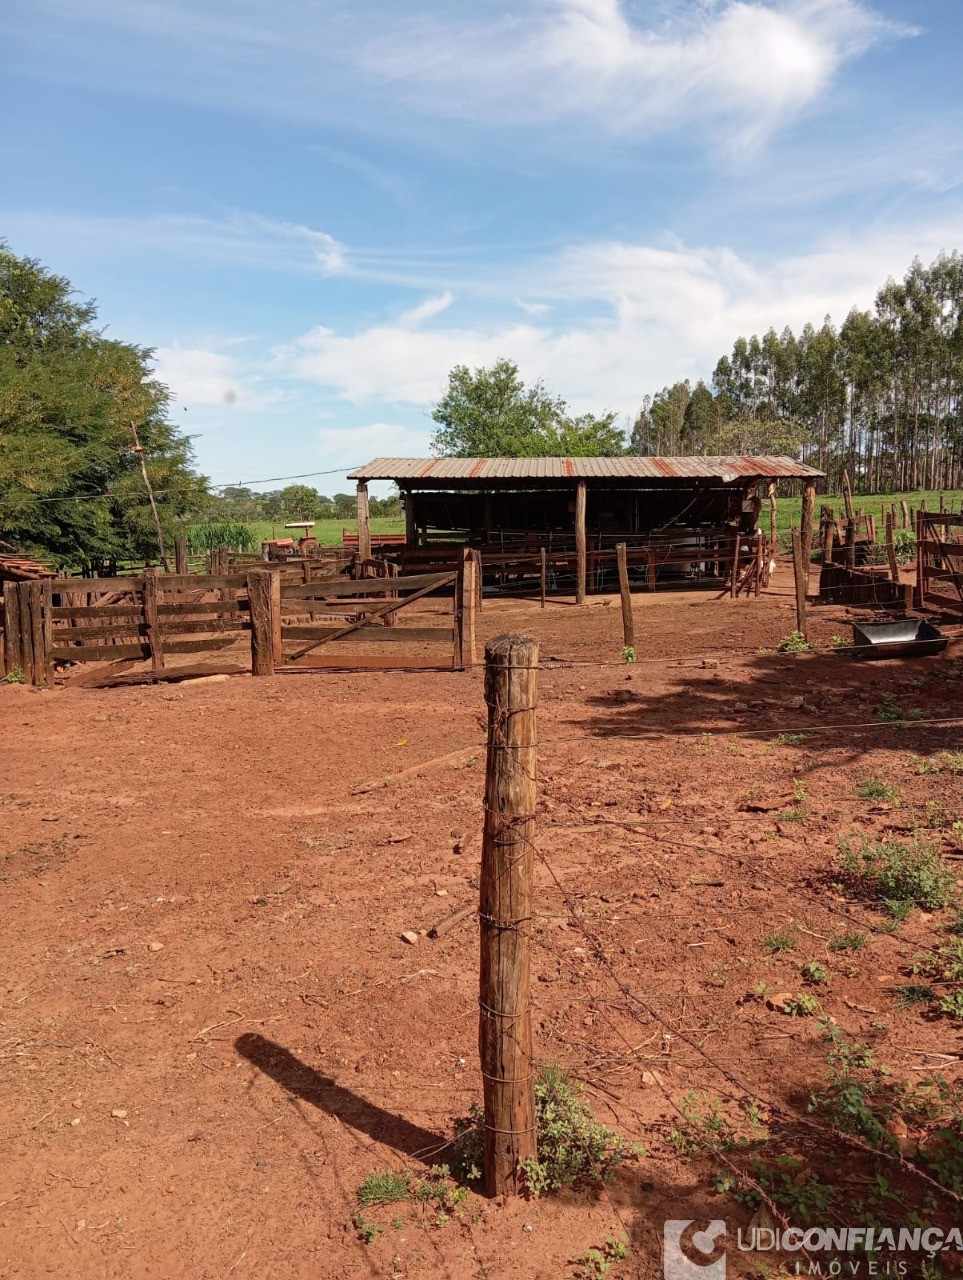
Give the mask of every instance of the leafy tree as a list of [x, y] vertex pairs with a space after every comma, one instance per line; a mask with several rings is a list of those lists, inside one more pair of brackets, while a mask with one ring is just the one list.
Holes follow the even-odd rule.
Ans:
[[16, 256], [0, 241], [0, 539], [63, 563], [79, 563], [102, 557], [143, 558], [157, 555], [156, 533], [130, 425], [135, 423], [165, 530], [172, 537], [178, 518], [203, 504], [207, 483], [193, 471], [190, 442], [166, 420], [169, 392], [150, 375], [150, 350], [106, 338], [94, 326], [97, 311], [92, 303], [75, 301], [68, 280], [51, 273], [35, 260]]
[[540, 382], [526, 389], [515, 363], [502, 357], [489, 368], [470, 369], [460, 364], [450, 372], [446, 392], [434, 407], [432, 417], [439, 426], [432, 439], [433, 452], [443, 456], [462, 457], [599, 456], [625, 453], [624, 433], [615, 425], [616, 414], [570, 416], [565, 401], [549, 394]]
[[320, 495], [315, 488], [302, 484], [290, 484], [280, 491], [278, 495], [279, 514], [287, 519], [315, 520], [327, 514]]
[[654, 396], [645, 396], [642, 407], [633, 425], [631, 436], [632, 452], [641, 455], [677, 456], [683, 452], [681, 445], [684, 431], [685, 414], [691, 397], [690, 383], [686, 380], [664, 388]]

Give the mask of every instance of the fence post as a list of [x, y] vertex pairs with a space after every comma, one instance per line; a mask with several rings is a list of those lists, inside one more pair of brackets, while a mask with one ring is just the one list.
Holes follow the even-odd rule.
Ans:
[[914, 604], [918, 610], [924, 607], [926, 592], [926, 551], [924, 545], [924, 534], [925, 518], [922, 512], [918, 512], [915, 520], [916, 540], [916, 561], [917, 577]]
[[797, 530], [792, 530], [792, 542], [796, 603], [796, 629], [805, 639], [807, 635], [806, 622], [806, 596], [808, 584], [808, 565], [804, 560], [804, 551], [801, 532]]
[[49, 581], [41, 583], [41, 612], [45, 679], [49, 687], [53, 687], [54, 677], [54, 664], [50, 654], [54, 646], [53, 635], [53, 592]]
[[163, 638], [160, 630], [158, 604], [158, 571], [156, 567], [149, 566], [144, 569], [143, 610], [148, 645], [150, 649], [152, 672], [156, 673], [164, 669], [165, 665]]
[[885, 516], [885, 535], [887, 555], [891, 579], [897, 585], [900, 581], [899, 566], [896, 558], [894, 532], [894, 519], [891, 511], [886, 511]]
[[546, 606], [547, 580], [547, 553], [546, 549], [543, 545], [540, 549], [540, 606], [543, 610]]
[[756, 560], [755, 585], [754, 593], [757, 598], [760, 594], [761, 587], [764, 571], [764, 536], [761, 529], [757, 529], [756, 538]]
[[462, 549], [458, 575], [456, 579], [456, 667], [463, 668], [475, 665], [475, 578], [476, 566], [472, 550], [466, 547]]
[[624, 647], [634, 649], [635, 645], [634, 634], [634, 622], [627, 566], [627, 545], [621, 541], [616, 547], [617, 563], [622, 613]]
[[5, 675], [16, 669], [20, 670], [26, 678], [21, 638], [20, 607], [20, 597], [17, 582], [8, 581], [5, 586], [4, 603]]
[[576, 490], [575, 520], [576, 564], [576, 604], [585, 605], [586, 585], [586, 487], [585, 481], [579, 481]]
[[188, 544], [186, 539], [182, 538], [177, 538], [174, 543], [175, 557], [175, 570], [178, 575], [187, 575], [189, 572], [188, 553]]
[[732, 575], [730, 585], [730, 598], [734, 599], [737, 594], [739, 569], [740, 555], [740, 545], [741, 539], [738, 530], [735, 534], [732, 563]]
[[521, 1162], [536, 1155], [533, 1062], [530, 1003], [531, 963], [530, 953], [536, 793], [536, 723], [538, 642], [530, 635], [508, 634], [490, 640], [486, 646], [485, 698], [489, 710], [484, 829], [480, 886], [480, 1005], [479, 1044], [484, 1097], [484, 1179], [487, 1195], [518, 1194], [525, 1188]]
[[247, 580], [251, 626], [252, 672], [253, 676], [272, 676], [275, 672], [277, 651], [280, 647], [280, 575], [269, 570], [255, 570], [248, 573]]

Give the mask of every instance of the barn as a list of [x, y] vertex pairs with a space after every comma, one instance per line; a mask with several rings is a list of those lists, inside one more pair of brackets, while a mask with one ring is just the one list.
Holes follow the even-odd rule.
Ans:
[[476, 551], [485, 584], [509, 589], [540, 572], [554, 591], [573, 591], [577, 599], [608, 586], [615, 576], [616, 546], [624, 542], [633, 579], [646, 588], [684, 584], [709, 586], [738, 578], [740, 565], [766, 555], [770, 537], [759, 526], [763, 504], [774, 499], [780, 481], [801, 485], [810, 529], [816, 485], [823, 473], [787, 457], [773, 456], [430, 458], [377, 458], [349, 475], [357, 482], [359, 553], [364, 560], [372, 556], [367, 487], [371, 481], [392, 481], [401, 493], [406, 519], [403, 570], [450, 565], [466, 545]]

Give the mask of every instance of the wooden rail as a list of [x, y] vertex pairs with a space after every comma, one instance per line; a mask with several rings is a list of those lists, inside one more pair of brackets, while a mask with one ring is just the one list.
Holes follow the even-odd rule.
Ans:
[[916, 527], [917, 537], [917, 580], [914, 604], [921, 609], [937, 609], [963, 616], [963, 544], [959, 540], [963, 534], [963, 514], [919, 511], [917, 515]]

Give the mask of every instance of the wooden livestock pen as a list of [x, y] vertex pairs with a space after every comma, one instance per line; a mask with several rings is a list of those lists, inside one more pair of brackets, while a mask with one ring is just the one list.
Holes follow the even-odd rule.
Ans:
[[378, 458], [350, 474], [357, 481], [359, 555], [368, 560], [373, 544], [368, 515], [368, 483], [377, 480], [392, 480], [401, 492], [406, 519], [404, 546], [383, 549], [385, 556], [396, 555], [403, 573], [453, 568], [464, 546], [474, 550], [484, 584], [507, 590], [539, 581], [553, 591], [573, 591], [580, 604], [588, 592], [604, 589], [617, 581], [616, 547], [624, 542], [630, 578], [651, 591], [660, 585], [730, 585], [734, 592], [763, 577], [773, 548], [759, 521], [764, 501], [774, 502], [775, 486], [784, 479], [803, 483], [803, 523], [806, 537], [811, 538], [815, 485], [824, 473], [785, 457], [625, 457], [451, 458]]

